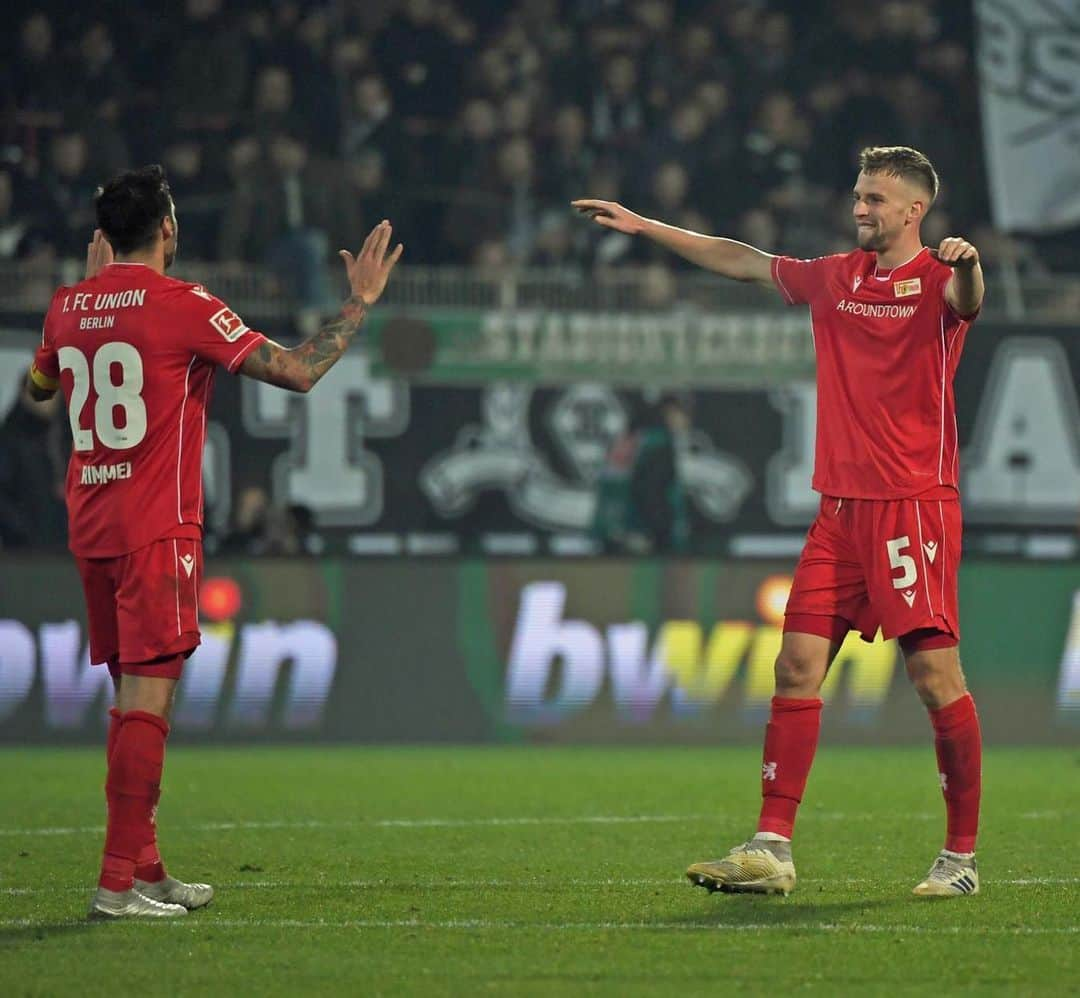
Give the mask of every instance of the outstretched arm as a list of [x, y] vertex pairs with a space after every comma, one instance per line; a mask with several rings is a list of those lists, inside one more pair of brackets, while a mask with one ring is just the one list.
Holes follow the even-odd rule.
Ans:
[[402, 254], [403, 245], [399, 244], [390, 255], [385, 255], [393, 231], [389, 222], [383, 221], [368, 236], [360, 252], [355, 258], [346, 250], [338, 252], [345, 264], [352, 293], [336, 316], [329, 320], [309, 339], [293, 348], [286, 348], [268, 339], [246, 357], [239, 368], [239, 372], [254, 379], [298, 392], [308, 392], [337, 361], [345, 351], [363, 322], [370, 307], [377, 301], [384, 289], [390, 273]]
[[617, 203], [591, 199], [571, 201], [572, 206], [580, 212], [589, 216], [599, 225], [632, 235], [642, 235], [673, 251], [697, 265], [737, 281], [754, 282], [767, 287], [774, 287], [771, 271], [773, 256], [739, 241], [697, 233], [640, 216]]

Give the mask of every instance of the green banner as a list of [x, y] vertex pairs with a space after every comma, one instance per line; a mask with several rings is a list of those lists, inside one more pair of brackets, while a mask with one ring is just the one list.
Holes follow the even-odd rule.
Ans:
[[414, 315], [402, 310], [375, 313], [370, 327], [377, 373], [405, 376], [420, 383], [465, 384], [498, 380], [521, 380], [550, 385], [594, 379], [617, 385], [638, 384], [721, 387], [755, 387], [813, 375], [814, 354], [809, 319], [803, 312], [740, 312], [706, 313], [694, 310], [659, 312], [608, 313], [517, 309], [513, 310], [427, 310]]

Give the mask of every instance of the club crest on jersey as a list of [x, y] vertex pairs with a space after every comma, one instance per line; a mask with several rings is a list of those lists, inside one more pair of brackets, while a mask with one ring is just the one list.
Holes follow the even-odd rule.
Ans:
[[907, 297], [921, 294], [921, 278], [913, 278], [907, 280], [897, 281], [893, 283], [894, 292], [894, 296], [898, 298], [903, 297]]
[[210, 318], [210, 325], [228, 342], [233, 342], [249, 329], [239, 316], [229, 308], [225, 307], [220, 310]]

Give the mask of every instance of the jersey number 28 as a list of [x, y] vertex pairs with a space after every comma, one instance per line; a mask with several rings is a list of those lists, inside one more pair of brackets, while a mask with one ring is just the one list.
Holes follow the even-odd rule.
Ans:
[[[76, 347], [64, 346], [58, 352], [61, 370], [71, 370], [73, 377], [73, 386], [69, 405], [69, 416], [75, 451], [91, 451], [95, 445], [94, 434], [105, 447], [117, 450], [131, 449], [142, 441], [147, 431], [147, 412], [141, 393], [145, 381], [141, 358], [135, 347], [126, 342], [110, 342], [101, 345], [93, 356], [92, 367], [84, 353]], [[94, 407], [94, 431], [81, 427], [81, 414], [89, 396], [91, 382], [97, 397]], [[116, 420], [116, 409], [123, 409], [123, 424], [118, 426]], [[113, 366], [119, 367], [120, 381], [116, 384], [113, 379]]]

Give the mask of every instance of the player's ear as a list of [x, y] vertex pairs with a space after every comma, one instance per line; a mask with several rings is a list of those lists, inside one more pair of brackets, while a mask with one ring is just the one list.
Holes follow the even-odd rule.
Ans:
[[176, 224], [170, 216], [165, 216], [162, 218], [161, 229], [163, 240], [167, 242], [175, 235], [176, 229]]

